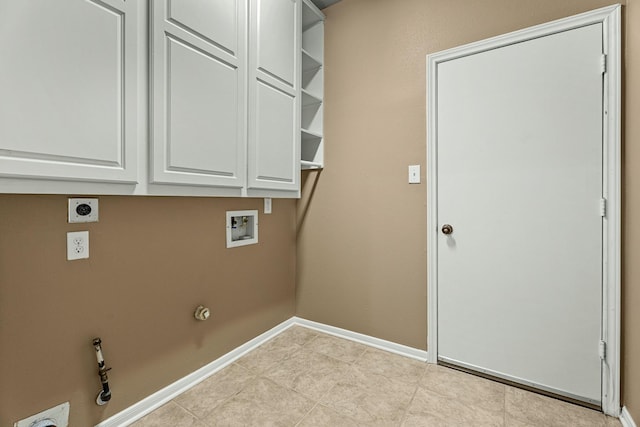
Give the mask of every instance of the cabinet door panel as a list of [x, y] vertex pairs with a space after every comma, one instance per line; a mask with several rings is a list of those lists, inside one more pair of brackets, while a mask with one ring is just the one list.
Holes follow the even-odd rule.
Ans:
[[225, 0], [179, 0], [169, 2], [168, 20], [175, 25], [188, 31], [214, 45], [231, 53], [237, 52], [238, 38], [238, 9], [235, 1]]
[[250, 33], [249, 96], [248, 189], [299, 191], [300, 131], [300, 90], [301, 58], [300, 54], [301, 20], [300, 0], [251, 0], [250, 17]]
[[280, 79], [284, 82], [293, 87], [296, 74], [296, 42], [297, 38], [296, 29], [297, 5], [295, 0], [260, 0], [257, 4], [258, 24], [259, 32], [257, 41], [258, 69]]
[[256, 108], [256, 163], [255, 167], [257, 180], [266, 180], [289, 184], [295, 183], [296, 176], [295, 172], [297, 164], [295, 160], [295, 142], [296, 136], [294, 119], [296, 105], [294, 97], [275, 88], [259, 81], [257, 85]]
[[236, 146], [228, 141], [238, 141], [238, 129], [237, 68], [219, 61], [215, 58], [198, 51], [175, 40], [169, 40], [170, 69], [167, 94], [167, 121], [170, 125], [167, 144], [169, 153], [168, 169], [178, 171], [233, 176], [236, 170]]
[[163, 1], [152, 2], [152, 36], [153, 40], [152, 79], [152, 182], [159, 183], [243, 188], [245, 181], [246, 147], [246, 60], [245, 56], [246, 24], [246, 3], [240, 0], [192, 1]]
[[0, 29], [10, 31], [11, 37], [0, 37], [0, 99], [0, 175], [7, 176], [97, 181], [136, 182], [137, 130], [137, 61], [138, 49], [136, 4], [120, 2], [112, 5], [90, 1], [81, 2], [68, 0], [50, 2], [24, 1], [0, 1]]

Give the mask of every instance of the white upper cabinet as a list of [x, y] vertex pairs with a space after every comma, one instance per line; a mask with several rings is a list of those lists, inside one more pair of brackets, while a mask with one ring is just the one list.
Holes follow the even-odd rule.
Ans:
[[246, 0], [198, 0], [180, 1], [156, 0], [151, 3], [151, 127], [151, 182], [158, 183], [241, 188], [245, 186], [246, 168], [246, 29], [247, 15]]
[[299, 191], [300, 131], [300, 71], [301, 0], [250, 0], [249, 59], [249, 98], [248, 189]]
[[0, 178], [38, 178], [50, 180], [137, 183], [138, 111], [137, 63], [139, 56], [137, 2], [112, 0], [92, 1], [57, 0], [53, 1], [19, 0], [0, 0], [0, 160]]
[[0, 193], [108, 194], [249, 197], [298, 197], [300, 189], [301, 53], [301, 0], [0, 0]]

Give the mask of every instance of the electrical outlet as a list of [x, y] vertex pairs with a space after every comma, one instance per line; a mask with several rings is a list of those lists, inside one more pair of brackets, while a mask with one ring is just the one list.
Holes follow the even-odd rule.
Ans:
[[97, 198], [68, 198], [68, 223], [76, 223], [97, 222], [99, 217], [99, 206]]
[[67, 260], [71, 260], [84, 259], [89, 258], [89, 231], [80, 231], [78, 232], [67, 232]]
[[52, 408], [44, 411], [40, 413], [19, 421], [14, 424], [14, 427], [50, 426], [63, 427], [68, 427], [69, 409], [69, 401]]

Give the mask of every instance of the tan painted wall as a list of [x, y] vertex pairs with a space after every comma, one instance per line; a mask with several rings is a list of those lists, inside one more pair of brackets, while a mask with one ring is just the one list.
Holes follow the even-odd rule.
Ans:
[[[260, 215], [260, 241], [258, 245], [225, 250], [225, 210], [262, 209], [262, 199], [236, 199], [137, 197], [100, 197], [100, 222], [88, 225], [66, 224], [66, 196], [0, 196], [0, 426], [11, 426], [18, 420], [65, 401], [71, 401], [71, 426], [91, 426], [131, 405], [294, 315], [295, 269], [295, 200], [273, 200], [273, 215]], [[91, 338], [102, 337], [113, 393], [113, 400], [105, 407], [98, 407], [94, 401], [100, 386]], [[90, 260], [66, 262], [66, 231], [90, 230]], [[193, 319], [194, 308], [201, 303], [211, 307], [213, 317], [204, 323]]]
[[640, 0], [627, 0], [625, 28], [626, 38], [625, 91], [626, 100], [625, 107], [625, 180], [623, 193], [625, 207], [624, 220], [623, 303], [623, 402], [636, 422], [640, 424], [640, 262], [640, 193], [640, 113]]
[[[300, 316], [426, 350], [426, 267], [425, 106], [426, 54], [612, 4], [612, 0], [495, 0], [485, 1], [399, 0], [344, 0], [326, 9], [325, 100], [326, 169], [319, 175], [312, 172], [305, 176], [305, 191], [299, 207], [297, 312]], [[626, 190], [625, 327], [625, 400], [640, 421], [640, 304], [640, 264], [633, 262], [640, 254], [640, 175], [631, 165], [640, 161], [640, 92], [640, 42], [639, 38], [640, 0], [631, 0], [627, 18], [629, 52], [627, 66]], [[407, 185], [407, 166], [411, 164], [422, 164], [422, 185]]]

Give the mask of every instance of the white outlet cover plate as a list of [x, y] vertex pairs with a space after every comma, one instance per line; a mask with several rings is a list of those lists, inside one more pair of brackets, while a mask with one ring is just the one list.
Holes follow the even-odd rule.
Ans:
[[[68, 223], [77, 223], [98, 222], [99, 218], [99, 204], [97, 198], [68, 198]], [[81, 205], [88, 205], [90, 209], [90, 213], [86, 215], [80, 215], [77, 211], [77, 207]]]
[[70, 405], [68, 401], [53, 408], [44, 411], [25, 419], [19, 421], [14, 424], [14, 427], [30, 427], [33, 423], [41, 420], [50, 419], [55, 421], [57, 427], [68, 427], [69, 411]]
[[80, 231], [76, 232], [67, 232], [67, 260], [85, 259], [89, 258], [89, 231]]

